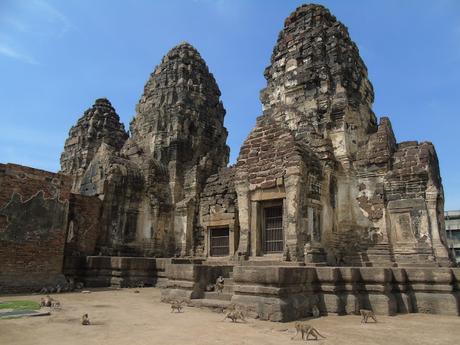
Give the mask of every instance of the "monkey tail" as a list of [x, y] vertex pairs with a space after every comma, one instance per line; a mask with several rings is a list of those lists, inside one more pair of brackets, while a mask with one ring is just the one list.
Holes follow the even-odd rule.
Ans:
[[315, 329], [313, 330], [317, 333], [316, 334], [325, 339], [326, 337], [322, 335], [318, 332], [319, 331]]

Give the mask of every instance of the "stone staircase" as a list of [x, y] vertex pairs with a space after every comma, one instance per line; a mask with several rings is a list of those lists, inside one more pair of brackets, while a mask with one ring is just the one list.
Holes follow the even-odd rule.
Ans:
[[433, 260], [433, 253], [431, 248], [421, 246], [415, 248], [411, 245], [404, 249], [399, 246], [398, 251], [394, 253], [395, 260], [399, 267], [436, 267], [438, 266], [437, 262]]
[[216, 311], [222, 311], [226, 308], [231, 304], [231, 300], [233, 293], [234, 280], [233, 279], [233, 272], [229, 272], [227, 277], [224, 276], [224, 287], [222, 293], [219, 293], [215, 291], [209, 292], [204, 292], [203, 299], [192, 299], [191, 302], [192, 306], [197, 307], [203, 307], [215, 310]]
[[366, 249], [359, 250], [355, 253], [348, 255], [344, 256], [345, 265], [353, 267], [395, 267], [397, 266], [390, 244], [377, 244], [373, 246]]
[[363, 266], [370, 267], [395, 267], [397, 266], [391, 246], [388, 244], [377, 244], [373, 246], [368, 248], [365, 253], [361, 255], [363, 259]]

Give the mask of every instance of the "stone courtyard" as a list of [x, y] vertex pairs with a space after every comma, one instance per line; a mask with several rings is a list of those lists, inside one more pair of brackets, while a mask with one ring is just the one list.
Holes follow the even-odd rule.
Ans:
[[[72, 293], [56, 296], [62, 301], [62, 309], [49, 317], [38, 317], [23, 319], [0, 320], [0, 344], [37, 345], [60, 345], [81, 344], [92, 345], [157, 344], [174, 345], [178, 344], [215, 345], [223, 344], [246, 345], [266, 344], [271, 345], [304, 343], [298, 338], [290, 340], [295, 333], [293, 323], [275, 323], [251, 319], [246, 323], [222, 322], [223, 315], [202, 309], [186, 307], [182, 313], [171, 313], [168, 305], [160, 302], [160, 290], [155, 288], [144, 288], [137, 294], [133, 293], [133, 289], [94, 291], [90, 294]], [[347, 345], [390, 344], [417, 345], [448, 344], [456, 343], [460, 334], [458, 317], [450, 316], [419, 314], [408, 314], [392, 317], [379, 316], [377, 324], [361, 324], [359, 316], [331, 316], [308, 320], [326, 339], [311, 342], [315, 344]], [[94, 325], [87, 327], [80, 326], [80, 318], [83, 313], [88, 313]], [[32, 299], [39, 300], [39, 295], [8, 297], [4, 300], [21, 299]]]
[[[0, 294], [51, 292], [79, 284], [88, 289], [107, 289], [89, 294], [60, 294], [65, 307], [48, 318], [1, 321], [1, 339], [21, 339], [26, 343], [62, 341], [60, 333], [88, 339], [88, 343], [122, 343], [158, 339], [163, 343], [261, 343], [277, 343], [289, 340], [292, 321], [310, 317], [316, 312], [322, 317], [310, 321], [328, 336], [327, 343], [386, 343], [392, 336], [409, 344], [432, 344], [431, 339], [451, 341], [460, 311], [460, 273], [447, 246], [444, 219], [444, 194], [436, 151], [432, 142], [396, 141], [389, 116], [376, 117], [372, 109], [374, 90], [356, 45], [350, 37], [347, 28], [322, 5], [302, 5], [286, 18], [264, 75], [268, 85], [259, 93], [263, 111], [241, 147], [236, 164], [228, 166], [229, 150], [224, 119], [226, 113], [217, 82], [199, 52], [187, 42], [178, 43], [160, 61], [146, 83], [128, 132], [108, 98], [97, 98], [70, 129], [61, 157], [61, 171], [54, 173], [9, 163], [0, 165]], [[221, 324], [216, 312], [233, 305], [243, 308], [249, 318], [248, 324]], [[361, 308], [374, 311], [382, 323], [361, 325], [356, 314]], [[180, 300], [188, 305], [184, 314], [170, 314], [168, 305], [161, 302]], [[85, 311], [94, 316], [94, 327], [79, 329], [77, 320]], [[140, 284], [149, 287], [136, 294], [128, 288]], [[264, 321], [288, 322], [280, 326]], [[131, 337], [136, 330], [141, 338]]]

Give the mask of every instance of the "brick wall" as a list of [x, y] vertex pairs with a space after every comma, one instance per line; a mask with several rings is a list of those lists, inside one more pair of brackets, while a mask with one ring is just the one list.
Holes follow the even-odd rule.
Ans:
[[0, 164], [0, 292], [16, 292], [36, 290], [44, 286], [54, 285], [63, 279], [62, 270], [71, 182], [69, 178], [63, 175], [13, 164]]

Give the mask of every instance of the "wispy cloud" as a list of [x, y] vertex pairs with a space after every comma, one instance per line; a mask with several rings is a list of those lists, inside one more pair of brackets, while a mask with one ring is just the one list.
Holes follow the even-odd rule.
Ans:
[[29, 52], [38, 45], [36, 43], [39, 39], [41, 42], [63, 37], [73, 26], [71, 22], [66, 15], [59, 10], [51, 1], [43, 0], [16, 0], [11, 6], [4, 9], [0, 14], [0, 55], [25, 63], [33, 65], [39, 65], [38, 60]]
[[4, 31], [25, 33], [33, 35], [57, 36], [61, 37], [74, 26], [66, 15], [48, 1], [44, 0], [16, 0], [13, 5], [0, 13], [0, 29], [5, 33]]
[[29, 27], [25, 23], [10, 15], [8, 15], [4, 13], [0, 13], [0, 23], [1, 23], [5, 26], [10, 27], [15, 30], [21, 32], [27, 32], [29, 31]]
[[26, 54], [18, 51], [10, 46], [9, 46], [4, 43], [0, 43], [0, 55], [2, 55], [19, 61], [34, 65], [38, 65], [38, 61], [34, 58], [33, 57]]
[[55, 7], [48, 2], [44, 0], [35, 0], [31, 2], [33, 5], [41, 15], [45, 17], [49, 21], [58, 24], [59, 28], [57, 34], [59, 36], [63, 36], [72, 26], [71, 22], [66, 15], [65, 15]]

